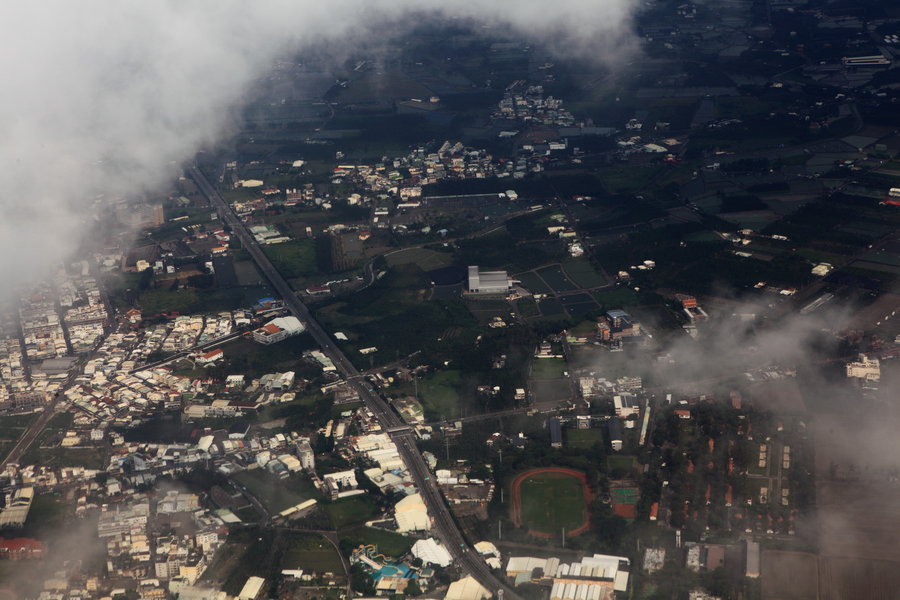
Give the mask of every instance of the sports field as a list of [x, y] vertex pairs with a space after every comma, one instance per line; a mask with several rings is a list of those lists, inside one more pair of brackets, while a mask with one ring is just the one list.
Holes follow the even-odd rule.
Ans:
[[565, 529], [567, 537], [577, 535], [587, 530], [589, 526], [589, 517], [587, 506], [589, 499], [589, 492], [584, 474], [570, 469], [556, 468], [544, 468], [528, 471], [516, 477], [512, 484], [513, 498], [513, 520], [517, 525], [526, 527], [532, 535], [548, 538], [558, 535]]

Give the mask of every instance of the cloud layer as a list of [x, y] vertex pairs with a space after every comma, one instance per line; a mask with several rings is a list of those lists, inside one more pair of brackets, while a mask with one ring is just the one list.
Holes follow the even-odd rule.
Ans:
[[234, 115], [253, 80], [265, 75], [273, 60], [320, 41], [347, 43], [389, 34], [410, 18], [459, 17], [494, 25], [506, 25], [569, 53], [605, 60], [626, 48], [634, 0], [603, 1], [565, 0], [551, 4], [537, 0], [497, 2], [407, 0], [373, 3], [359, 0], [242, 2], [223, 0], [201, 2], [92, 0], [76, 3], [60, 1], [19, 4], [6, 9], [0, 28], [0, 64], [5, 77], [4, 94], [0, 100], [0, 161], [6, 174], [0, 207], [0, 277], [6, 284], [40, 272], [67, 255], [98, 209], [98, 200], [134, 195], [159, 188], [177, 174], [177, 167], [201, 146], [219, 140], [235, 126]]

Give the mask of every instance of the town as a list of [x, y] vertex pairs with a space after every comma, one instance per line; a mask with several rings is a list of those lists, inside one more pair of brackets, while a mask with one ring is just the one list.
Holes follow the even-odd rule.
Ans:
[[[115, 218], [134, 225], [101, 231], [39, 281], [17, 287], [0, 323], [0, 593], [43, 600], [154, 599], [214, 600], [396, 598], [571, 600], [885, 597], [896, 585], [893, 525], [900, 522], [891, 442], [900, 349], [900, 270], [896, 15], [876, 7], [788, 2], [703, 4], [652, 2], [637, 23], [644, 60], [621, 73], [563, 58], [504, 31], [443, 23], [386, 39], [335, 67], [313, 52], [277, 64], [259, 86], [234, 140], [199, 153], [162, 194], [142, 196]], [[318, 80], [303, 101], [285, 91]]]

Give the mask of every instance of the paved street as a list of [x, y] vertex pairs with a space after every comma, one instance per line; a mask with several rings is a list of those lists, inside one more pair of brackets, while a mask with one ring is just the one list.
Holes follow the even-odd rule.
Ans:
[[356, 390], [360, 398], [373, 413], [395, 442], [433, 521], [433, 530], [446, 546], [459, 566], [493, 593], [502, 590], [504, 596], [513, 599], [519, 598], [514, 591], [496, 576], [478, 554], [471, 549], [454, 520], [415, 442], [415, 434], [382, 398], [335, 344], [271, 263], [255, 239], [198, 168], [192, 166], [187, 170], [190, 176], [217, 211], [222, 221], [228, 224], [263, 274], [291, 312], [305, 324], [309, 332], [340, 373]]

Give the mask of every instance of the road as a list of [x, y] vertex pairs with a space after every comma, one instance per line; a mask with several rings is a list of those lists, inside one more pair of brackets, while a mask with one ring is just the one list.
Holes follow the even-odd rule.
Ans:
[[454, 520], [422, 455], [417, 448], [414, 432], [373, 388], [337, 346], [282, 276], [276, 270], [255, 239], [199, 169], [192, 165], [187, 172], [218, 213], [221, 220], [227, 224], [249, 254], [262, 274], [266, 277], [291, 313], [303, 322], [323, 353], [330, 358], [341, 375], [356, 391], [360, 399], [375, 416], [384, 430], [390, 434], [425, 504], [433, 522], [433, 531], [442, 541], [460, 568], [473, 577], [494, 594], [502, 590], [504, 596], [514, 600], [518, 600], [519, 596], [493, 573], [477, 552], [471, 549]]

